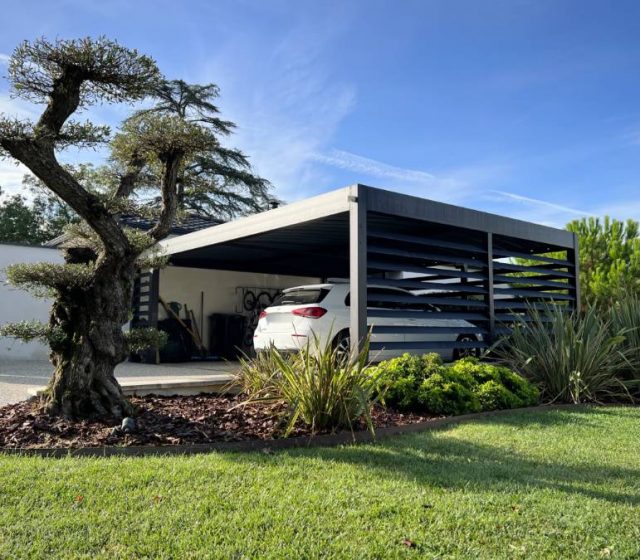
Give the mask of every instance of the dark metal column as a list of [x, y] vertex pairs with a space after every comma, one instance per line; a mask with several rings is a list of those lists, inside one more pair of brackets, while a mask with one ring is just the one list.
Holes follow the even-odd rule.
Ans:
[[574, 274], [573, 285], [575, 297], [575, 309], [580, 311], [580, 277], [579, 254], [579, 240], [578, 236], [575, 232], [573, 235], [573, 249], [568, 251], [568, 260], [573, 262], [574, 266]]
[[349, 195], [349, 234], [350, 256], [350, 329], [351, 347], [354, 354], [359, 353], [363, 347], [364, 341], [367, 334], [367, 193], [366, 188], [355, 184]]
[[494, 287], [494, 273], [493, 250], [493, 234], [489, 231], [486, 238], [487, 260], [486, 283], [485, 282], [486, 292], [485, 301], [487, 304], [487, 311], [489, 318], [488, 328], [489, 334], [489, 338], [488, 343], [491, 344], [495, 341], [495, 310]]

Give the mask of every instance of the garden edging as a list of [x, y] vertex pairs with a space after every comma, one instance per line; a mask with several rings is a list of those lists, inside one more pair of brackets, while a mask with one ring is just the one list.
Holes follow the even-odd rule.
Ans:
[[540, 405], [532, 407], [491, 411], [439, 418], [417, 423], [386, 427], [377, 429], [374, 437], [370, 432], [365, 430], [356, 432], [345, 431], [334, 434], [327, 434], [310, 437], [299, 437], [268, 440], [250, 440], [227, 442], [214, 442], [207, 444], [148, 446], [117, 446], [70, 448], [0, 448], [0, 454], [50, 457], [54, 458], [73, 457], [143, 456], [176, 455], [187, 455], [213, 452], [274, 451], [295, 448], [326, 447], [357, 443], [372, 443], [388, 437], [430, 430], [474, 420], [516, 412], [549, 411], [584, 407], [589, 405], [565, 404], [561, 405]]

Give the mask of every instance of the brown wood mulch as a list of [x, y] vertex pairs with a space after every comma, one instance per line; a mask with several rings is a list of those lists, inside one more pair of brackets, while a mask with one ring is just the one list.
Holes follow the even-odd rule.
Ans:
[[[120, 423], [91, 420], [76, 422], [50, 417], [38, 411], [38, 400], [33, 399], [0, 408], [0, 449], [65, 449], [96, 448], [108, 446], [172, 446], [202, 444], [221, 442], [272, 441], [284, 437], [283, 410], [281, 406], [270, 404], [258, 404], [242, 405], [243, 396], [222, 396], [201, 395], [197, 396], [154, 396], [134, 397], [130, 399], [136, 410], [136, 431], [126, 434], [119, 428]], [[382, 428], [415, 424], [429, 420], [435, 417], [400, 412], [376, 406], [372, 413], [375, 428]], [[295, 426], [290, 437], [310, 436], [311, 432], [305, 426]], [[366, 426], [361, 422], [353, 429], [365, 430]]]

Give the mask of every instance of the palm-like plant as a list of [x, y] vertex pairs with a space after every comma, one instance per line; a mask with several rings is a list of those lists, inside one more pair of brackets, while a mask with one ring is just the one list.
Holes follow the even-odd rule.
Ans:
[[330, 342], [323, 343], [316, 338], [296, 355], [283, 354], [272, 346], [254, 361], [247, 360], [243, 361], [238, 381], [248, 395], [247, 402], [258, 402], [285, 403], [288, 416], [285, 435], [289, 434], [298, 421], [302, 421], [314, 432], [347, 428], [352, 429], [357, 419], [363, 419], [373, 434], [373, 425], [371, 417], [371, 407], [375, 401], [376, 381], [369, 371], [367, 360], [369, 345], [367, 340], [362, 351], [351, 359], [345, 359]]
[[529, 308], [530, 322], [518, 324], [511, 334], [497, 344], [494, 350], [500, 360], [538, 385], [544, 398], [552, 402], [557, 401], [574, 403], [631, 400], [627, 382], [620, 374], [631, 365], [632, 354], [624, 343], [630, 331], [627, 327], [613, 323], [611, 319], [600, 317], [595, 307], [588, 307], [584, 313], [568, 312], [557, 306], [549, 305], [542, 309]]

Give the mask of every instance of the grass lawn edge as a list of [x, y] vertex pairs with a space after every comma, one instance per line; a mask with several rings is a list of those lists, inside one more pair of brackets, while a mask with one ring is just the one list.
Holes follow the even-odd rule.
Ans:
[[55, 458], [70, 457], [146, 456], [169, 455], [189, 455], [216, 452], [236, 452], [259, 451], [268, 452], [296, 448], [327, 447], [360, 443], [374, 443], [393, 436], [425, 431], [504, 414], [571, 409], [600, 406], [593, 404], [548, 404], [521, 408], [490, 411], [431, 419], [423, 422], [379, 428], [375, 431], [375, 435], [365, 430], [355, 432], [343, 431], [333, 434], [323, 434], [310, 437], [306, 436], [267, 440], [247, 440], [231, 442], [213, 442], [209, 444], [195, 444], [152, 446], [113, 446], [70, 448], [0, 448], [0, 455], [38, 456]]

